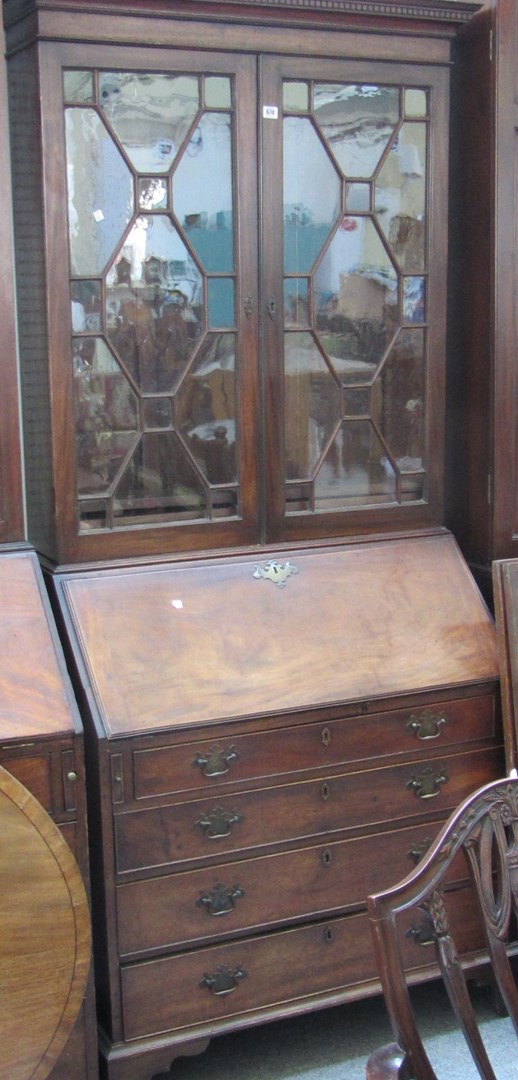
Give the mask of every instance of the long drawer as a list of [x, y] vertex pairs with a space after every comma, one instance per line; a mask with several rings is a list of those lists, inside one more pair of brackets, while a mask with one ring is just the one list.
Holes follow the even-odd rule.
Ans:
[[[439, 829], [439, 823], [429, 823], [379, 834], [224, 864], [213, 869], [204, 868], [120, 885], [117, 890], [119, 949], [123, 957], [134, 957], [141, 953], [184, 948], [188, 945], [283, 924], [364, 907], [367, 894], [387, 887], [410, 871]], [[465, 876], [467, 867], [460, 860], [455, 869], [455, 881]]]
[[375, 713], [248, 734], [173, 745], [144, 747], [133, 752], [133, 773], [134, 797], [138, 800], [231, 782], [245, 782], [256, 778], [317, 769], [352, 762], [423, 751], [435, 745], [441, 748], [495, 737], [495, 698], [490, 694], [386, 712]]
[[[126, 966], [121, 969], [124, 1039], [130, 1040], [253, 1013], [319, 995], [337, 995], [347, 987], [367, 990], [377, 979], [368, 916], [362, 913], [186, 953]], [[471, 954], [484, 947], [484, 938], [474, 900], [468, 890], [460, 889], [450, 910], [450, 922], [462, 952]], [[434, 950], [420, 945], [412, 938], [403, 937], [406, 968], [419, 970], [434, 964]], [[402, 926], [402, 934], [410, 926], [420, 927], [419, 912], [410, 912]]]
[[502, 767], [500, 747], [475, 751], [332, 776], [321, 779], [218, 796], [212, 799], [179, 802], [115, 815], [116, 860], [119, 874], [144, 869], [209, 859], [220, 860], [223, 856], [305, 839], [373, 826], [383, 826], [387, 820], [394, 825], [412, 818], [427, 820], [431, 815], [444, 816], [472, 790], [498, 775]]

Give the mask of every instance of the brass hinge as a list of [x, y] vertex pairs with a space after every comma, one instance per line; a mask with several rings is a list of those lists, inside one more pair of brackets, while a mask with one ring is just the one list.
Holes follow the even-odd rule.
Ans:
[[489, 32], [489, 59], [492, 64], [493, 61], [493, 57], [494, 56], [493, 49], [493, 38], [494, 34], [493, 29], [492, 27]]

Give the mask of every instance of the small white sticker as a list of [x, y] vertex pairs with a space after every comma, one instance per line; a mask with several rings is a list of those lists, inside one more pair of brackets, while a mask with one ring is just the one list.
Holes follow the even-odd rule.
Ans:
[[94, 211], [93, 214], [94, 220], [98, 223], [104, 220], [104, 215], [101, 209]]
[[173, 601], [172, 599], [172, 606], [176, 609], [181, 609], [183, 608], [183, 604], [182, 600], [178, 599], [174, 599]]
[[278, 119], [279, 112], [277, 106], [269, 105], [265, 105], [263, 108], [263, 119]]

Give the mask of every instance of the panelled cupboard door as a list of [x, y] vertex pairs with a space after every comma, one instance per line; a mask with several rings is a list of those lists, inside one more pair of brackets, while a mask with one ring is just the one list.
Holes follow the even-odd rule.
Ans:
[[242, 55], [85, 46], [45, 47], [41, 84], [44, 139], [44, 183], [49, 194], [51, 264], [56, 270], [50, 309], [51, 372], [56, 490], [62, 556], [71, 559], [168, 550], [168, 546], [194, 548], [251, 542], [258, 532], [257, 229], [255, 106], [256, 86], [255, 59]]
[[[424, 526], [441, 522], [446, 261], [448, 72], [446, 66], [184, 50], [42, 43], [38, 47], [47, 238], [48, 301], [54, 540], [35, 544], [58, 562], [210, 548]], [[16, 116], [30, 75], [24, 53], [11, 59], [11, 88]], [[26, 415], [27, 460], [38, 463], [45, 449]], [[43, 485], [31, 500], [31, 514], [37, 518]]]
[[263, 60], [262, 113], [265, 188], [263, 198], [264, 261], [266, 418], [279, 417], [268, 429], [267, 531], [272, 538], [332, 535], [396, 525], [421, 525], [440, 521], [443, 477], [444, 345], [446, 263], [448, 74], [444, 69], [350, 61], [276, 57]]

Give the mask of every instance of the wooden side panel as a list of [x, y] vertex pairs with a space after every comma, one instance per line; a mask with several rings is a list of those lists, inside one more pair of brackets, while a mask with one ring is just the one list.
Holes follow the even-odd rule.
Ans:
[[24, 524], [20, 440], [20, 417], [18, 396], [16, 332], [14, 294], [13, 236], [10, 199], [11, 193], [10, 164], [7, 148], [9, 144], [8, 111], [5, 62], [4, 57], [2, 11], [0, 11], [0, 144], [3, 148], [0, 158], [0, 189], [2, 193], [2, 226], [0, 232], [0, 294], [2, 298], [2, 338], [0, 356], [0, 542], [24, 540]]

